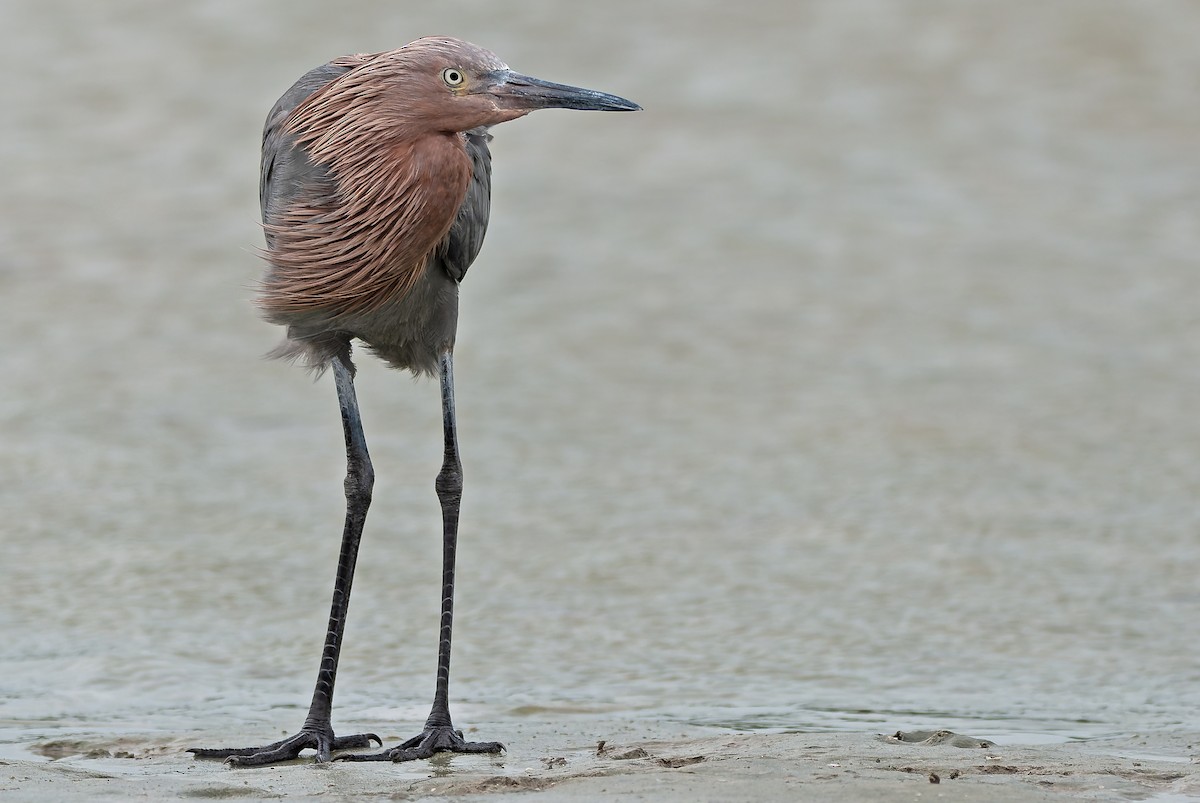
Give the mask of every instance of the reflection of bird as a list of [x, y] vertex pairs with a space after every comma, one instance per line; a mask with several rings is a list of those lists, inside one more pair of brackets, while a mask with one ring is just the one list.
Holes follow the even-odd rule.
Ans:
[[462, 480], [455, 426], [451, 357], [456, 333], [458, 285], [481, 247], [489, 216], [490, 186], [489, 127], [542, 108], [618, 111], [638, 110], [638, 105], [613, 95], [552, 83], [512, 72], [491, 53], [461, 40], [427, 37], [392, 52], [339, 58], [304, 75], [277, 103], [267, 118], [262, 153], [261, 200], [269, 264], [259, 301], [267, 320], [287, 327], [286, 340], [272, 355], [297, 360], [317, 371], [333, 368], [347, 446], [347, 513], [326, 640], [312, 703], [300, 732], [262, 748], [191, 750], [197, 757], [226, 758], [231, 765], [260, 765], [293, 759], [305, 748], [316, 748], [318, 761], [329, 761], [332, 750], [368, 746], [379, 738], [371, 734], [335, 737], [331, 723], [332, 694], [361, 532], [371, 497], [373, 476], [354, 391], [350, 341], [357, 338], [393, 367], [440, 376], [445, 440], [444, 462], [435, 482], [443, 513], [444, 564], [437, 681], [433, 707], [422, 734], [387, 752], [346, 758], [405, 760], [428, 757], [439, 751], [500, 752], [499, 742], [467, 743], [452, 724], [448, 702], [455, 555]]

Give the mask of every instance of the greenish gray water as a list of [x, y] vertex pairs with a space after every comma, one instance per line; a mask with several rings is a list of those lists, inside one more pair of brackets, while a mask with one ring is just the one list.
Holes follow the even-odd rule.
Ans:
[[[0, 752], [23, 755], [57, 739], [141, 752], [267, 738], [299, 726], [315, 674], [341, 525], [342, 444], [331, 381], [260, 359], [279, 335], [254, 317], [257, 151], [262, 115], [297, 75], [334, 55], [394, 47], [422, 34], [452, 33], [490, 47], [518, 70], [615, 92], [643, 104], [640, 116], [543, 113], [496, 129], [494, 221], [482, 256], [466, 280], [456, 375], [466, 475], [453, 684], [456, 717], [483, 738], [546, 739], [563, 732], [951, 728], [997, 741], [1026, 743], [1160, 730], [1200, 731], [1200, 420], [1200, 150], [1200, 10], [1189, 2], [918, 2], [608, 3], [355, 3], [51, 4], [13, 0], [0, 13], [3, 184], [0, 188]], [[433, 479], [440, 457], [437, 390], [361, 359], [359, 393], [378, 478], [343, 655], [335, 724], [408, 736], [423, 720], [432, 693], [440, 547]]]

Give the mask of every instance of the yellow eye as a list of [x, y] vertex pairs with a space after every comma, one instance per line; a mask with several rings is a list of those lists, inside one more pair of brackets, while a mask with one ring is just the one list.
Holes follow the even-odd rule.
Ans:
[[442, 73], [442, 80], [448, 87], [455, 88], [460, 86], [465, 82], [465, 77], [462, 71], [456, 68], [446, 68]]

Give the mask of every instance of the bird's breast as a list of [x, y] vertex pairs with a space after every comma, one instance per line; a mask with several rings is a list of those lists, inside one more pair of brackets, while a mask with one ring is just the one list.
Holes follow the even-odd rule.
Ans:
[[461, 134], [451, 133], [425, 137], [414, 143], [408, 156], [414, 175], [409, 185], [420, 197], [419, 201], [432, 243], [429, 250], [445, 237], [466, 194], [472, 168]]
[[365, 143], [354, 159], [344, 150], [327, 166], [338, 187], [332, 202], [319, 202], [300, 196], [267, 227], [271, 246], [266, 256], [270, 264], [260, 301], [268, 320], [291, 324], [295, 316], [316, 313], [326, 317], [382, 309], [411, 292], [426, 269], [431, 254], [448, 233], [466, 194], [472, 167], [459, 134], [436, 134], [388, 143]]

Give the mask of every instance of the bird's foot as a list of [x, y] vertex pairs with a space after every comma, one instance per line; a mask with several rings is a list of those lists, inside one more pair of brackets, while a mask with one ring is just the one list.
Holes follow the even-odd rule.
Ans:
[[224, 763], [232, 767], [245, 767], [264, 766], [297, 759], [301, 751], [309, 748], [317, 750], [316, 760], [323, 763], [331, 760], [333, 751], [355, 748], [370, 747], [373, 743], [382, 747], [382, 740], [375, 734], [358, 734], [349, 736], [335, 737], [331, 729], [320, 730], [306, 727], [296, 734], [280, 741], [261, 747], [239, 748], [192, 748], [187, 750], [197, 758], [208, 759], [224, 759]]
[[466, 742], [461, 730], [456, 730], [451, 726], [439, 726], [426, 729], [419, 735], [392, 749], [370, 754], [349, 754], [336, 757], [337, 761], [388, 761], [399, 762], [430, 758], [438, 752], [493, 754], [503, 752], [506, 748], [499, 742]]

